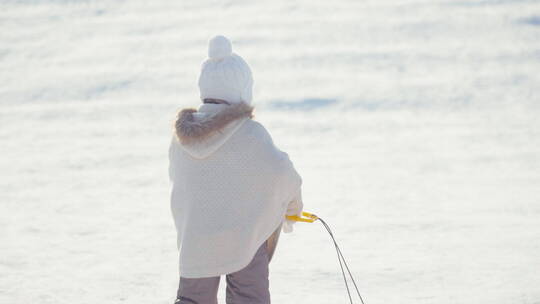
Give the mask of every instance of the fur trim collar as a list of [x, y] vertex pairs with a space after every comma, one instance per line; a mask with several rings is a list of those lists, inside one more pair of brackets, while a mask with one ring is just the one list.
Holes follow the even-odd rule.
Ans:
[[177, 115], [175, 125], [175, 132], [178, 139], [182, 144], [187, 144], [199, 141], [209, 137], [216, 132], [223, 128], [232, 121], [245, 117], [252, 118], [254, 117], [253, 113], [254, 107], [246, 103], [243, 102], [239, 103], [234, 103], [225, 107], [217, 113], [209, 113], [199, 118], [194, 117], [193, 113], [199, 113], [195, 108], [186, 108], [178, 112]]

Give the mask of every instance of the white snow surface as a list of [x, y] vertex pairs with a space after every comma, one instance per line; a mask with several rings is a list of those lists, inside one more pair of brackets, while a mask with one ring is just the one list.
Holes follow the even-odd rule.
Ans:
[[[102, 303], [174, 303], [178, 280], [175, 230], [170, 212], [167, 149], [176, 110], [200, 105], [196, 78], [207, 53], [207, 40], [218, 33], [232, 38], [234, 49], [250, 63], [255, 77], [255, 117], [269, 129], [278, 147], [287, 152], [303, 178], [304, 210], [316, 213], [330, 224], [367, 304], [540, 303], [540, 3], [536, 1], [485, 0], [443, 1], [367, 1], [277, 0], [255, 1], [131, 1], [3, 0], [0, 9], [0, 303]], [[270, 284], [273, 303], [348, 303], [334, 247], [322, 225], [298, 223], [293, 233], [282, 235], [271, 266]], [[219, 301], [224, 303], [225, 281], [222, 277]]]

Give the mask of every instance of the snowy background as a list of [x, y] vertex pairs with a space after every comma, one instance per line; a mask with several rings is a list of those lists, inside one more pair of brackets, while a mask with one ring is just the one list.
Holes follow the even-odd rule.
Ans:
[[[175, 230], [170, 212], [167, 149], [176, 110], [199, 105], [197, 79], [201, 62], [206, 58], [207, 39], [218, 33], [231, 37], [235, 50], [251, 64], [255, 79], [255, 118], [267, 126], [278, 146], [288, 153], [304, 180], [303, 194], [305, 210], [316, 213], [330, 224], [368, 304], [417, 303], [540, 303], [540, 2], [523, 0], [403, 1], [325, 1], [321, 0], [213, 1], [136, 1], [0, 0], [0, 303], [102, 303], [173, 303], [178, 282]], [[273, 303], [348, 303], [334, 248], [322, 224], [296, 224], [293, 234], [282, 234], [271, 267], [271, 290]], [[222, 278], [219, 296], [223, 304], [225, 282]]]

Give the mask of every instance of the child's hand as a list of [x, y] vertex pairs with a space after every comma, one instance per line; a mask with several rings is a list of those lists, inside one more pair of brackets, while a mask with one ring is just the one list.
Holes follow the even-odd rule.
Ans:
[[[302, 215], [303, 205], [301, 188], [300, 188], [297, 193], [296, 195], [290, 203], [289, 201], [288, 207], [286, 213], [286, 215], [295, 215], [301, 217]], [[293, 224], [297, 222], [286, 218], [283, 224], [283, 232], [285, 233], [289, 233], [293, 231]]]
[[293, 224], [296, 222], [291, 220], [285, 219], [285, 220], [282, 227], [282, 231], [285, 233], [289, 233], [293, 231]]

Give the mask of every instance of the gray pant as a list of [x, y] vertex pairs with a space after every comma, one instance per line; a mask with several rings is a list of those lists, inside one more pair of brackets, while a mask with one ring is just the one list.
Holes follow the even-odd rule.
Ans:
[[[236, 272], [232, 273], [226, 275], [227, 288], [226, 289], [226, 304], [270, 304], [269, 281], [269, 263], [273, 254], [279, 235], [281, 229], [281, 225], [269, 239], [264, 242], [259, 248], [251, 261], [246, 267]], [[215, 277], [199, 278], [188, 278], [180, 277], [180, 282], [177, 294], [176, 304], [217, 304], [217, 294], [220, 280], [220, 276]]]

